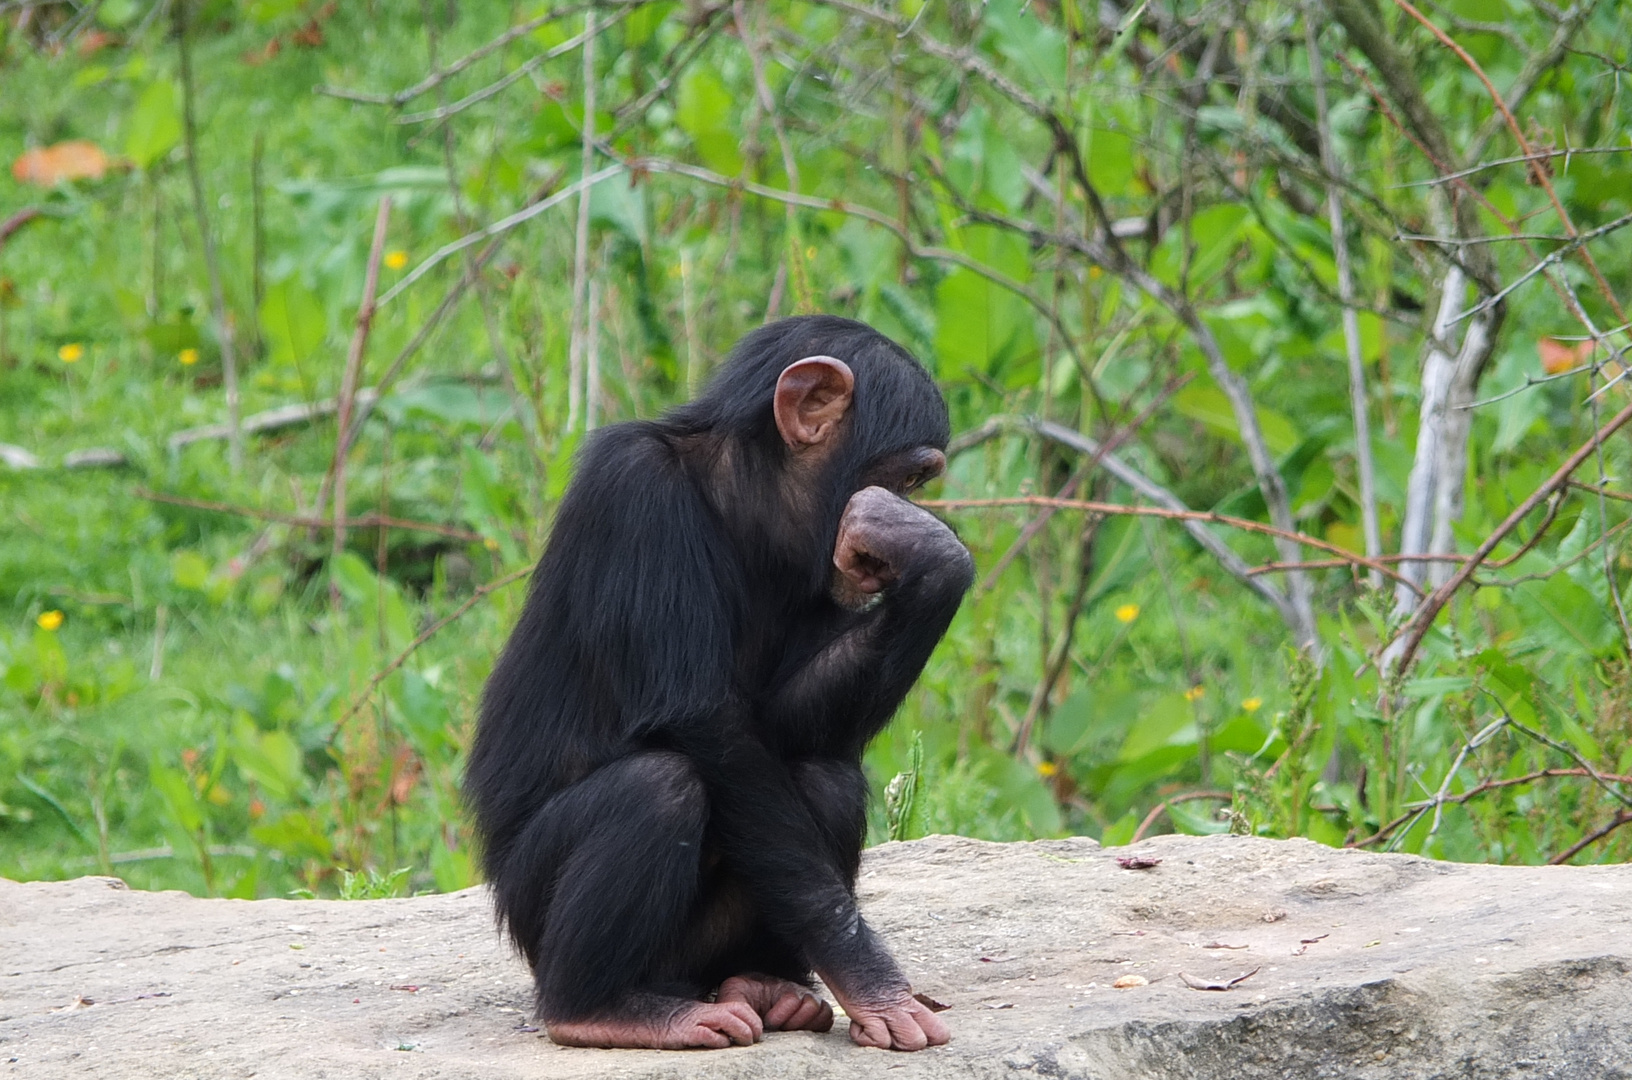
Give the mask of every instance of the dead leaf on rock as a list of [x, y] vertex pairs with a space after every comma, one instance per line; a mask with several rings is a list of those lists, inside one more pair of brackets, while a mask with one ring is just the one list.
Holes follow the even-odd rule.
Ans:
[[950, 1005], [941, 1002], [933, 998], [926, 994], [920, 992], [913, 995], [914, 999], [931, 1011], [936, 1013], [950, 1009]]
[[1264, 923], [1273, 923], [1286, 918], [1287, 912], [1283, 910], [1274, 910], [1265, 913], [1261, 918]]
[[77, 1011], [81, 1009], [90, 1007], [96, 1003], [94, 999], [77, 994], [73, 1001], [65, 1005], [52, 1008], [48, 1011], [53, 1013]]
[[1133, 870], [1143, 870], [1153, 868], [1161, 864], [1162, 858], [1144, 855], [1134, 855], [1116, 857], [1117, 864], [1124, 869]]
[[1300, 944], [1307, 945], [1316, 943], [1329, 937], [1329, 933], [1313, 937], [1300, 939]]
[[1206, 980], [1181, 972], [1180, 977], [1183, 982], [1192, 989], [1207, 991], [1225, 991], [1231, 989], [1250, 978], [1261, 969], [1255, 967], [1252, 971], [1234, 978], [1222, 981], [1216, 980]]
[[1146, 977], [1136, 974], [1128, 974], [1120, 977], [1112, 983], [1113, 988], [1122, 989], [1140, 987], [1148, 985], [1149, 981]]
[[1235, 945], [1223, 943], [1215, 941], [1201, 946], [1201, 948], [1206, 949], [1241, 950], [1251, 947], [1246, 944]]
[[1000, 1003], [986, 1003], [984, 1007], [988, 1009], [999, 1010], [1013, 1009], [1016, 1005], [1012, 1002], [1004, 1002]]
[[422, 987], [416, 984], [396, 984], [390, 986], [389, 989], [414, 993], [418, 992]]
[[1014, 957], [1010, 956], [992, 957], [983, 956], [978, 958], [980, 962], [991, 963], [1004, 963], [1012, 961]]
[[63, 181], [85, 179], [97, 180], [104, 176], [111, 163], [107, 155], [94, 143], [84, 140], [70, 140], [43, 147], [37, 147], [26, 151], [13, 162], [12, 175], [17, 182], [52, 188]]

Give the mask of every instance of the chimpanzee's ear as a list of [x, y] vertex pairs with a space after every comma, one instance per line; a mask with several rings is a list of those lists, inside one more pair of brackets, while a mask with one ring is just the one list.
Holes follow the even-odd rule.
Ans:
[[849, 366], [834, 357], [818, 355], [798, 360], [783, 370], [776, 385], [773, 408], [777, 427], [786, 444], [795, 451], [820, 444], [831, 438], [853, 401], [854, 376]]

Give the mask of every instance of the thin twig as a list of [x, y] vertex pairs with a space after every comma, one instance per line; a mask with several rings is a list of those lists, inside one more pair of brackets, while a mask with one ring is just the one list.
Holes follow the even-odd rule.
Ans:
[[479, 60], [548, 23], [570, 17], [596, 5], [609, 6], [623, 2], [633, 9], [652, 0], [593, 0], [593, 2], [557, 8], [512, 27], [488, 42], [409, 87], [391, 94], [374, 94], [327, 85], [313, 87], [315, 93], [367, 104], [400, 106], [434, 88]]
[[[585, 7], [592, 13], [586, 17], [586, 29], [578, 35], [526, 61], [494, 82], [454, 102], [432, 109], [393, 117], [392, 124], [407, 125], [444, 120], [500, 93], [511, 85], [535, 71], [545, 63], [582, 46], [588, 56], [592, 58], [596, 38], [629, 12], [621, 12], [604, 22], [597, 22], [593, 13], [596, 5], [591, 3]], [[592, 92], [588, 101], [594, 101]]]
[[1533, 729], [1513, 718], [1500, 698], [1490, 691], [1480, 687], [1501, 708], [1509, 726], [1530, 738], [1568, 756], [1603, 790], [1626, 807], [1632, 808], [1632, 796], [1620, 790], [1609, 777], [1596, 770], [1579, 751], [1569, 744], [1561, 742], [1542, 732]]
[[[733, 15], [740, 39], [749, 55], [757, 94], [762, 112], [769, 118], [779, 147], [790, 193], [797, 194], [800, 187], [799, 168], [782, 116], [766, 80], [764, 60], [754, 29], [748, 22], [744, 0], [733, 0]], [[811, 291], [802, 251], [797, 241], [799, 234], [796, 205], [788, 202], [785, 206], [786, 225], [785, 264], [794, 286], [795, 310], [800, 313], [808, 313], [812, 306]]]
[[330, 570], [330, 603], [337, 611], [342, 599], [337, 576], [339, 561], [345, 549], [347, 506], [347, 486], [350, 421], [374, 313], [379, 273], [391, 211], [391, 197], [387, 195], [380, 199], [365, 275], [364, 287], [346, 360], [337, 407], [335, 452], [331, 468], [333, 479], [333, 531]]
[[477, 587], [469, 597], [450, 613], [428, 626], [392, 661], [373, 675], [364, 689], [350, 704], [334, 725], [326, 741], [331, 745], [346, 723], [364, 708], [380, 684], [403, 665], [416, 651], [438, 632], [470, 611], [488, 595], [529, 575], [535, 567], [530, 564], [487, 584]]
[[588, 276], [591, 187], [589, 181], [595, 158], [595, 113], [597, 85], [594, 68], [596, 12], [592, 6], [585, 18], [583, 62], [583, 117], [581, 131], [581, 176], [576, 223], [569, 337], [568, 407], [566, 429], [569, 434], [576, 431], [582, 410]]
[[[233, 515], [308, 529], [326, 530], [335, 526], [332, 518], [314, 515], [287, 513], [215, 501], [196, 499], [156, 492], [138, 487], [133, 493], [139, 498], [153, 502]], [[344, 524], [349, 528], [381, 527], [428, 533], [468, 542], [482, 542], [484, 535], [469, 530], [443, 524], [371, 513], [345, 519]]]
[[[1087, 460], [1082, 463], [1060, 487], [1060, 496], [1078, 486], [1099, 464], [1106, 455], [1113, 452], [1140, 430], [1157, 409], [1175, 392], [1191, 381], [1194, 373], [1187, 373], [1168, 382], [1145, 408], [1126, 425], [1111, 434]], [[986, 574], [976, 589], [977, 596], [990, 590], [1007, 567], [1032, 538], [1047, 524], [1057, 508], [1045, 507], [1022, 529], [1020, 534]]]
[[[1327, 183], [1327, 200], [1349, 373], [1350, 400], [1355, 439], [1363, 538], [1366, 556], [1375, 558], [1382, 549], [1367, 408], [1366, 380], [1357, 311], [1354, 305], [1354, 283], [1339, 185]], [[1304, 14], [1309, 65], [1313, 80], [1322, 166], [1329, 177], [1339, 174], [1339, 165], [1330, 130], [1323, 59], [1319, 46], [1314, 7], [1306, 3]], [[1375, 570], [1369, 574], [1372, 587], [1381, 587], [1382, 576]]]
[[[1442, 43], [1456, 54], [1484, 86], [1523, 154], [1531, 155], [1534, 151], [1512, 111], [1476, 60], [1408, 0], [1394, 0], [1395, 4], [1422, 25]], [[1543, 189], [1565, 229], [1573, 238], [1578, 232], [1568, 212], [1556, 193], [1547, 172], [1538, 161], [1531, 161], [1530, 168], [1535, 183]], [[1621, 320], [1625, 321], [1626, 317], [1613, 291], [1589, 250], [1581, 248], [1581, 256], [1611, 308]]]
[[1037, 496], [1018, 496], [997, 498], [925, 500], [919, 504], [929, 508], [947, 510], [980, 509], [1019, 506], [1044, 506], [1103, 514], [1140, 516], [1223, 525], [1325, 550], [1350, 564], [1377, 570], [1386, 576], [1399, 577], [1396, 573], [1379, 561], [1349, 551], [1335, 544], [1297, 532], [1289, 532], [1268, 524], [1209, 511], [1185, 510]]
[[[1589, 777], [1588, 771], [1580, 768], [1551, 768], [1538, 770], [1522, 776], [1484, 781], [1460, 793], [1446, 796], [1443, 801], [1448, 805], [1465, 803], [1489, 791], [1515, 786], [1524, 786], [1542, 779], [1558, 777]], [[1345, 845], [1351, 848], [1363, 848], [1385, 839], [1403, 824], [1419, 817], [1424, 810], [1434, 805], [1434, 799], [1407, 804], [1407, 811], [1382, 826], [1369, 836]], [[1606, 779], [1623, 783], [1632, 783], [1632, 777], [1610, 774], [1599, 774]]]
[[524, 207], [508, 216], [445, 245], [424, 260], [381, 296], [375, 305], [377, 309], [386, 305], [440, 263], [463, 250], [484, 240], [500, 236], [550, 209], [581, 191], [624, 170], [623, 164], [614, 164], [596, 172]]
[[[603, 141], [599, 147], [602, 153], [621, 161], [634, 173], [651, 172], [684, 176], [712, 185], [776, 201], [857, 218], [885, 229], [900, 240], [910, 257], [947, 262], [964, 268], [1023, 299], [1043, 316], [1054, 322], [1060, 318], [1047, 300], [1017, 280], [963, 252], [937, 246], [919, 244], [898, 220], [875, 209], [843, 200], [795, 193], [750, 181], [725, 176], [701, 167], [667, 159], [648, 157], [624, 158]], [[1057, 326], [1062, 335], [1062, 342], [1080, 364], [1081, 359], [1074, 335], [1063, 323]]]
[[174, 7], [183, 97], [183, 134], [189, 181], [210, 287], [212, 314], [221, 355], [223, 384], [228, 412], [229, 466], [235, 476], [241, 471], [243, 463], [243, 445], [240, 417], [241, 406], [233, 328], [227, 310], [219, 259], [209, 218], [197, 150], [197, 130], [195, 110], [195, 82], [192, 64], [189, 10], [195, 0], [181, 0]]
[[1570, 456], [1551, 477], [1540, 485], [1491, 532], [1456, 574], [1436, 589], [1424, 600], [1395, 640], [1401, 643], [1399, 652], [1394, 659], [1395, 670], [1402, 672], [1408, 668], [1430, 627], [1447, 602], [1472, 577], [1479, 566], [1512, 531], [1543, 501], [1569, 482], [1573, 473], [1593, 454], [1597, 446], [1632, 420], [1632, 404], [1628, 404]]
[[[1435, 186], [1455, 181], [1489, 169], [1511, 164], [1550, 160], [1557, 157], [1632, 152], [1632, 146], [1626, 147], [1607, 147], [1548, 149], [1537, 150], [1531, 153], [1481, 163], [1459, 171], [1435, 176], [1429, 179], [1392, 185], [1391, 191], [1422, 186]], [[1440, 242], [1472, 243], [1511, 239], [1517, 237], [1495, 237], [1482, 240], [1446, 241]], [[1442, 240], [1436, 237], [1403, 235], [1397, 239], [1429, 240]], [[1538, 236], [1525, 237], [1531, 239], [1569, 239], [1569, 237]]]
[[1632, 811], [1621, 810], [1605, 825], [1584, 837], [1569, 848], [1548, 860], [1548, 865], [1563, 865], [1585, 848], [1603, 838], [1621, 826], [1632, 821]]
[[1632, 213], [1628, 213], [1584, 233], [1579, 233], [1562, 245], [1546, 255], [1513, 281], [1485, 300], [1473, 306], [1450, 320], [1451, 325], [1496, 306], [1515, 290], [1571, 253], [1582, 248], [1591, 241], [1632, 224]]
[[1130, 845], [1141, 841], [1150, 827], [1154, 825], [1157, 819], [1173, 806], [1186, 802], [1207, 799], [1227, 801], [1233, 801], [1233, 795], [1227, 792], [1217, 791], [1200, 791], [1171, 796], [1154, 806], [1140, 824], [1128, 841]]

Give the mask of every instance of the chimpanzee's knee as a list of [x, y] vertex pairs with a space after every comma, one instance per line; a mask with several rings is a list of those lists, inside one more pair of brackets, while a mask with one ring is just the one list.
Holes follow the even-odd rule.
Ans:
[[859, 867], [861, 851], [865, 840], [868, 784], [860, 768], [850, 763], [829, 759], [813, 759], [798, 763], [793, 770], [794, 779], [816, 821], [829, 857], [842, 872], [847, 886], [853, 887]]

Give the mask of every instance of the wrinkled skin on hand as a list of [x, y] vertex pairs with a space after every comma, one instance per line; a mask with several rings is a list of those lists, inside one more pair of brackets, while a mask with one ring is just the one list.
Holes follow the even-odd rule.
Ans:
[[834, 599], [846, 608], [865, 607], [871, 598], [904, 578], [917, 574], [952, 572], [969, 567], [970, 555], [949, 527], [930, 512], [883, 487], [866, 487], [852, 495], [841, 518], [833, 558], [835, 568]]
[[904, 989], [896, 996], [880, 1001], [852, 998], [834, 989], [850, 1021], [850, 1036], [857, 1045], [902, 1051], [914, 1051], [946, 1044], [951, 1036], [946, 1024], [930, 1009], [912, 996], [910, 989]]

